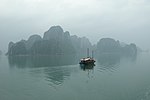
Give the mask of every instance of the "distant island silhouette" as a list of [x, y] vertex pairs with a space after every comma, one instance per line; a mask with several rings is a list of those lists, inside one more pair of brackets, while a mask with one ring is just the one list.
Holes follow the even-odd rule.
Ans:
[[54, 55], [73, 54], [82, 54], [86, 55], [86, 52], [87, 48], [88, 48], [95, 51], [96, 55], [99, 54], [112, 54], [131, 55], [136, 55], [137, 53], [137, 46], [133, 43], [129, 44], [123, 43], [117, 40], [117, 41], [111, 38], [104, 38], [100, 39], [96, 45], [92, 45], [88, 38], [84, 37], [79, 37], [75, 35], [72, 35], [72, 37], [68, 31], [64, 31], [61, 26], [51, 26], [49, 30], [44, 33], [43, 37], [42, 37], [39, 35], [33, 35], [28, 38], [28, 40], [22, 40], [15, 43], [14, 42], [10, 42], [8, 46], [8, 50], [7, 55], [9, 56], [13, 56], [32, 55]]

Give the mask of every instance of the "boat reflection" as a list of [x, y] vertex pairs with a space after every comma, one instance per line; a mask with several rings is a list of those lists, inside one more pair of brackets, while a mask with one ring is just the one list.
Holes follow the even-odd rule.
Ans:
[[[94, 76], [94, 68], [95, 64], [93, 63], [89, 63], [91, 64], [80, 64], [80, 69], [88, 73], [87, 74], [88, 79], [89, 79], [93, 78]], [[86, 81], [88, 82], [89, 80]]]
[[85, 71], [88, 70], [93, 70], [93, 69], [95, 65], [96, 64], [92, 63], [90, 64], [80, 64], [80, 68]]

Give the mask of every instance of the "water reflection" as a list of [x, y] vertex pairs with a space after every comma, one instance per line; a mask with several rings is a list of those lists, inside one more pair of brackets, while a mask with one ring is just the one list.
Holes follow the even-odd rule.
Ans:
[[62, 84], [65, 79], [70, 76], [71, 72], [71, 70], [65, 67], [54, 67], [52, 68], [48, 68], [44, 70], [44, 72], [46, 76], [45, 76], [47, 81], [49, 81], [49, 85], [53, 86], [53, 84], [58, 85]]
[[18, 56], [8, 57], [8, 61], [11, 69], [12, 68], [33, 68], [31, 69], [30, 69], [31, 75], [37, 76], [38, 75], [41, 73], [44, 74], [45, 80], [49, 82], [47, 83], [52, 86], [59, 85], [63, 83], [66, 78], [70, 76], [71, 72], [71, 68], [67, 67], [67, 65], [73, 65], [78, 63], [77, 55], [54, 55], [52, 56]]
[[136, 61], [136, 59], [137, 55], [131, 56], [116, 54], [102, 54], [97, 56], [97, 61], [99, 69], [100, 72], [107, 71], [113, 72], [116, 71], [117, 68], [119, 67], [120, 63], [121, 60], [125, 60], [125, 59], [132, 62]]
[[78, 60], [76, 55], [53, 55], [51, 56], [12, 56], [8, 57], [8, 59], [10, 67], [15, 67], [13, 66], [20, 68], [24, 68], [28, 67], [30, 68], [35, 67], [33, 68], [38, 67], [43, 67], [58, 66], [70, 65], [77, 64], [78, 62]]
[[132, 62], [136, 60], [136, 55], [134, 56], [125, 56], [118, 54], [102, 54], [97, 57], [97, 61], [99, 66], [97, 67], [99, 67], [99, 71], [103, 72], [104, 71], [109, 71], [113, 72], [116, 71], [116, 70], [119, 66], [120, 65], [120, 61], [123, 59], [126, 59], [132, 61]]
[[8, 57], [9, 66], [12, 67], [25, 68], [27, 64], [27, 58], [29, 57], [25, 56], [10, 56], [12, 57]]
[[99, 71], [115, 71], [116, 67], [117, 68], [120, 61], [120, 57], [121, 59], [120, 55], [114, 54], [102, 54], [104, 55], [99, 55], [97, 58], [98, 63], [99, 67], [98, 65], [99, 69]]

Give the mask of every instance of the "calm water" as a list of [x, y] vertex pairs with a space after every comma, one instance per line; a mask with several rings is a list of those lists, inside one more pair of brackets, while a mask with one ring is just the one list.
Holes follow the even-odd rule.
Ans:
[[78, 62], [80, 58], [74, 55], [65, 56], [58, 56], [36, 57], [11, 57], [9, 58], [5, 56], [0, 56], [0, 100], [150, 100], [150, 54], [143, 53], [135, 57], [121, 57], [117, 55], [107, 55], [101, 56], [97, 58], [95, 66], [88, 66], [87, 69], [79, 66]]

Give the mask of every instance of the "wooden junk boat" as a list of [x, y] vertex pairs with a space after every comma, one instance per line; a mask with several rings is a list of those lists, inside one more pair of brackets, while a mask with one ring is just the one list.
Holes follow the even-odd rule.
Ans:
[[95, 60], [93, 58], [89, 57], [85, 58], [82, 58], [79, 63], [80, 64], [94, 64], [95, 62]]
[[93, 58], [93, 50], [92, 53], [92, 57], [89, 57], [89, 49], [87, 49], [87, 57], [86, 58], [82, 58], [79, 63], [79, 64], [90, 65], [94, 64], [95, 62], [95, 60]]

